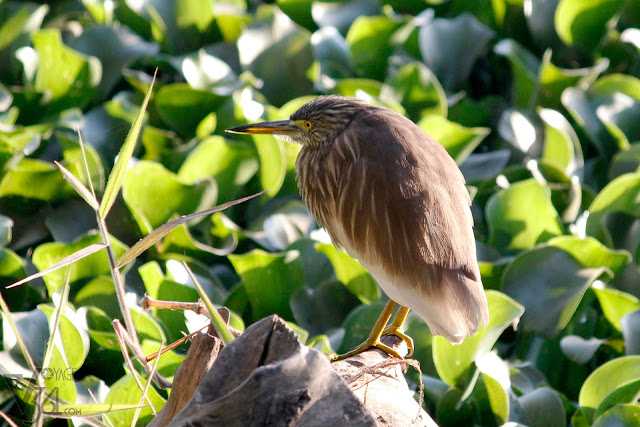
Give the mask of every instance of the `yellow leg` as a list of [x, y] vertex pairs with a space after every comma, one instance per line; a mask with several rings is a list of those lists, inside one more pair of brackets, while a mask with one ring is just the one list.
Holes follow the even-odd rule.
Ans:
[[405, 334], [403, 330], [403, 326], [410, 309], [401, 305], [393, 320], [391, 324], [382, 331], [382, 335], [386, 335], [389, 334], [397, 336], [403, 340], [407, 345], [409, 353], [408, 353], [407, 357], [412, 356], [414, 351], [414, 347], [412, 338]]
[[375, 347], [383, 351], [392, 356], [402, 359], [402, 357], [399, 353], [380, 341], [381, 336], [388, 333], [395, 334], [404, 340], [409, 346], [411, 353], [413, 353], [413, 341], [401, 331], [402, 326], [409, 310], [408, 308], [402, 307], [399, 310], [391, 325], [387, 328], [384, 328], [392, 315], [397, 303], [389, 299], [366, 341], [358, 346], [353, 350], [347, 353], [332, 358], [333, 362], [343, 360], [360, 353], [371, 347]]

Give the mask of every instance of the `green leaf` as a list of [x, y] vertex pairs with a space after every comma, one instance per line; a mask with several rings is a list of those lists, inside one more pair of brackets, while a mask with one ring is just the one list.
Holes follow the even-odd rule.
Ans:
[[217, 198], [215, 183], [210, 180], [203, 180], [191, 185], [181, 182], [176, 175], [167, 170], [160, 163], [141, 161], [127, 171], [122, 184], [122, 195], [125, 202], [134, 215], [143, 234], [147, 234], [169, 221], [174, 213], [184, 215], [211, 207]]
[[51, 96], [49, 106], [50, 112], [58, 112], [70, 108], [82, 108], [87, 105], [94, 93], [95, 88], [100, 82], [102, 75], [101, 63], [97, 58], [83, 55], [76, 52], [63, 44], [59, 30], [55, 29], [46, 29], [33, 34], [33, 44], [39, 56], [38, 66], [36, 74], [35, 88], [40, 91], [47, 91]]
[[340, 345], [336, 351], [340, 354], [345, 353], [353, 349], [364, 341], [369, 335], [373, 327], [381, 313], [386, 303], [376, 302], [371, 304], [361, 305], [352, 310], [343, 322], [344, 335]]
[[518, 320], [524, 311], [524, 307], [504, 294], [491, 290], [486, 292], [489, 309], [489, 324], [476, 332], [473, 336], [466, 338], [462, 344], [454, 345], [441, 336], [433, 336], [433, 356], [436, 369], [441, 379], [453, 387], [465, 388], [470, 370], [474, 361], [480, 357], [490, 352], [502, 332], [510, 325]]
[[291, 99], [311, 93], [313, 85], [307, 73], [313, 61], [313, 54], [310, 41], [310, 33], [294, 24], [290, 19], [276, 8], [271, 9], [264, 7], [261, 11], [260, 17], [252, 22], [243, 32], [238, 40], [239, 58], [242, 66], [256, 77], [264, 82], [261, 92], [269, 101], [272, 105], [281, 106]]
[[273, 314], [277, 314], [289, 321], [295, 321], [289, 302], [294, 293], [303, 286], [303, 278], [302, 265], [297, 251], [291, 251], [279, 254], [271, 254], [257, 249], [242, 255], [229, 255], [229, 259], [242, 280], [251, 305], [254, 321]]
[[25, 158], [16, 166], [8, 170], [4, 175], [0, 181], [0, 197], [17, 196], [30, 199], [54, 202], [63, 198], [66, 192], [63, 177], [59, 170], [51, 163], [36, 159]]
[[621, 327], [625, 345], [625, 351], [627, 355], [640, 354], [640, 310], [636, 310], [636, 311], [629, 313], [622, 317], [621, 322]]
[[[39, 270], [43, 270], [78, 251], [93, 244], [98, 244], [102, 243], [102, 237], [98, 234], [94, 232], [89, 232], [71, 243], [53, 242], [45, 243], [38, 246], [33, 253], [33, 263]], [[92, 277], [103, 274], [110, 274], [110, 271], [106, 253], [104, 251], [100, 251], [75, 262], [68, 267], [70, 270], [70, 283], [72, 284], [78, 280]], [[43, 277], [47, 290], [51, 294], [59, 289], [65, 284], [66, 268], [54, 271]], [[116, 256], [121, 256], [126, 250], [125, 246], [119, 241], [111, 236], [111, 242]]]
[[638, 393], [640, 393], [640, 380], [635, 380], [615, 389], [605, 397], [598, 407], [594, 416], [596, 419], [613, 407], [619, 404], [630, 403], [636, 403], [638, 398]]
[[446, 117], [447, 113], [447, 102], [445, 92], [433, 73], [420, 62], [412, 62], [401, 67], [393, 74], [387, 78], [381, 90], [380, 99], [384, 102], [390, 102], [400, 104], [404, 107], [409, 117], [415, 121], [435, 115]]
[[[142, 392], [131, 374], [127, 374], [111, 386], [109, 392], [104, 401], [105, 404], [112, 404], [123, 405], [127, 404], [136, 405], [140, 403]], [[154, 413], [149, 407], [146, 399], [142, 401], [143, 408], [138, 419], [139, 425], [145, 425], [152, 421], [155, 413], [159, 412], [165, 402], [164, 400], [153, 387], [149, 387], [147, 395], [148, 399], [155, 409]], [[131, 425], [135, 411], [134, 409], [122, 411], [114, 412], [108, 414], [108, 418], [111, 423], [115, 425]]]
[[351, 310], [358, 306], [360, 302], [341, 282], [335, 281], [326, 281], [313, 288], [301, 288], [293, 295], [290, 301], [290, 305], [296, 322], [313, 336], [328, 330], [339, 327]]
[[563, 354], [573, 362], [580, 364], [584, 364], [591, 360], [597, 351], [603, 344], [605, 340], [594, 338], [593, 337], [587, 340], [581, 337], [574, 335], [569, 335], [562, 337], [560, 344]]
[[421, 120], [418, 125], [443, 146], [459, 166], [466, 159], [489, 133], [491, 129], [481, 127], [471, 128], [467, 128], [456, 123], [449, 121], [443, 117], [434, 115], [430, 115]]
[[[89, 351], [89, 336], [87, 332], [79, 327], [79, 322], [78, 315], [72, 307], [67, 305], [63, 310], [60, 320], [59, 331], [59, 335], [60, 341], [56, 341], [55, 345], [65, 363], [66, 367], [76, 370], [82, 367]], [[37, 307], [46, 315], [49, 320], [50, 328], [52, 325], [55, 309], [52, 305], [42, 304]], [[61, 343], [61, 348], [58, 347]]]
[[386, 75], [388, 58], [391, 54], [393, 49], [390, 41], [392, 35], [400, 26], [400, 22], [395, 21], [385, 16], [360, 16], [350, 27], [346, 37], [354, 64], [362, 77], [383, 81]]
[[547, 387], [540, 387], [518, 398], [517, 402], [524, 412], [529, 420], [528, 426], [533, 427], [562, 427], [566, 426], [566, 412], [562, 401], [555, 390]]
[[640, 301], [633, 295], [611, 288], [592, 288], [599, 302], [605, 318], [620, 332], [622, 329], [621, 320], [626, 315], [640, 309]]
[[596, 48], [601, 41], [607, 30], [607, 22], [613, 17], [623, 4], [623, 0], [561, 0], [558, 4], [555, 15], [555, 25], [557, 33], [564, 43], [571, 45], [579, 45], [591, 50]]
[[600, 78], [587, 89], [572, 87], [564, 91], [562, 95], [562, 102], [574, 119], [585, 131], [600, 154], [608, 160], [619, 150], [628, 148], [629, 143], [640, 137], [640, 132], [635, 119], [640, 113], [640, 80], [632, 76], [623, 74], [610, 74]]
[[513, 77], [512, 102], [515, 107], [524, 109], [532, 107], [536, 100], [538, 93], [538, 72], [540, 68], [540, 62], [533, 53], [529, 51], [516, 41], [509, 39], [503, 39], [494, 46], [494, 52], [507, 58], [511, 66], [511, 70]]
[[192, 151], [182, 164], [177, 177], [187, 183], [194, 183], [199, 180], [210, 178], [214, 178], [218, 185], [218, 200], [223, 201], [232, 200], [243, 186], [254, 176], [258, 169], [258, 158], [254, 149], [247, 143], [243, 141], [231, 141], [219, 136], [212, 136], [201, 141]]
[[316, 250], [326, 255], [329, 259], [335, 271], [336, 277], [342, 283], [356, 296], [365, 304], [378, 300], [380, 297], [380, 289], [371, 275], [362, 267], [358, 261], [352, 258], [343, 250], [339, 250], [330, 244], [322, 244], [316, 244]]
[[125, 175], [129, 161], [132, 156], [136, 143], [142, 127], [145, 112], [153, 89], [153, 85], [155, 81], [155, 74], [154, 79], [151, 84], [143, 102], [120, 151], [116, 162], [109, 177], [101, 203], [99, 212], [99, 216], [102, 220], [106, 217], [115, 201]]
[[156, 109], [159, 115], [169, 128], [175, 131], [185, 137], [190, 137], [195, 135], [197, 127], [203, 119], [222, 105], [227, 99], [227, 97], [217, 95], [208, 90], [201, 90], [195, 89], [184, 83], [175, 83], [162, 87], [155, 96], [154, 103]]
[[606, 267], [614, 275], [620, 273], [631, 260], [630, 254], [624, 250], [614, 250], [608, 248], [592, 237], [579, 238], [576, 236], [558, 236], [548, 241], [549, 245], [563, 249], [570, 254], [585, 267], [592, 268]]
[[623, 213], [640, 218], [640, 173], [632, 173], [623, 175], [610, 182], [596, 197], [589, 208], [589, 216], [587, 220], [586, 230], [587, 234], [594, 237], [610, 247], [612, 243], [612, 238], [607, 231], [603, 223], [606, 214], [613, 212]]
[[617, 405], [598, 418], [592, 427], [608, 427], [635, 426], [640, 424], [640, 405], [636, 404], [628, 404], [624, 405]]
[[[473, 66], [477, 59], [483, 54], [491, 39], [495, 36], [495, 32], [480, 22], [473, 16], [467, 13], [463, 13], [453, 19], [436, 18], [419, 28], [419, 45], [423, 60], [426, 65], [437, 77], [440, 83], [448, 90], [457, 91], [466, 85]], [[473, 39], [473, 43], [468, 42]]]
[[620, 387], [631, 383], [640, 380], [640, 356], [628, 356], [617, 358], [606, 363], [597, 368], [584, 382], [580, 391], [578, 403], [582, 408], [585, 415], [592, 421], [596, 411], [599, 406], [609, 394]]
[[96, 91], [97, 98], [102, 99], [110, 93], [121, 78], [124, 67], [138, 58], [143, 57], [151, 57], [157, 54], [159, 50], [158, 45], [146, 42], [126, 26], [102, 25], [92, 25], [84, 28], [83, 32], [70, 43], [70, 47], [84, 54], [99, 59], [102, 65], [102, 77]]
[[578, 137], [566, 118], [556, 111], [548, 109], [540, 109], [538, 113], [543, 122], [545, 133], [542, 160], [562, 170], [569, 176], [576, 174], [582, 174], [584, 167], [584, 162], [582, 150]]
[[595, 268], [585, 268], [572, 256], [565, 250], [551, 246], [543, 246], [526, 251], [516, 258], [504, 273], [501, 290], [525, 306], [525, 312], [522, 318], [522, 324], [526, 327], [545, 337], [552, 338], [567, 325], [578, 306], [587, 288], [607, 270], [603, 267]]
[[479, 391], [474, 390], [475, 399], [478, 406], [486, 411], [489, 415], [487, 423], [495, 423], [498, 425], [502, 425], [508, 420], [510, 408], [509, 399], [507, 392], [499, 382], [491, 376], [484, 373], [481, 374], [482, 380], [477, 384], [481, 387]]
[[284, 142], [269, 135], [252, 135], [258, 154], [260, 165], [258, 173], [260, 180], [263, 189], [267, 190], [267, 195], [273, 197], [278, 193], [284, 181], [287, 161], [286, 156], [286, 151], [284, 147]]
[[508, 188], [491, 196], [486, 206], [486, 217], [490, 234], [489, 239], [490, 245], [503, 252], [512, 252], [530, 248], [563, 233], [558, 215], [551, 201], [549, 188], [542, 185], [533, 178], [513, 184]]

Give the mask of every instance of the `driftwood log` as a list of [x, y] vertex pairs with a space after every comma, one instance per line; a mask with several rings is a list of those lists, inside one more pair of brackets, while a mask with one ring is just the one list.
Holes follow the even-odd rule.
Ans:
[[[372, 426], [378, 425], [395, 426], [437, 426], [413, 398], [403, 374], [404, 363], [388, 356], [380, 350], [372, 349], [344, 361], [332, 364], [322, 353], [300, 344], [295, 334], [280, 317], [271, 316], [252, 325], [241, 335], [224, 348], [211, 331], [196, 335], [186, 358], [176, 374], [170, 397], [151, 425], [194, 426]], [[407, 354], [406, 344], [395, 336], [385, 336], [384, 341], [402, 354]]]

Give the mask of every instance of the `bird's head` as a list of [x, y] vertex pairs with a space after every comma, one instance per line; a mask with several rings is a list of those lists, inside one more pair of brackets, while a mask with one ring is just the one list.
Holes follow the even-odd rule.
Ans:
[[344, 131], [357, 113], [371, 107], [364, 102], [356, 99], [332, 95], [330, 96], [321, 96], [302, 106], [286, 120], [262, 122], [234, 127], [226, 130], [226, 132], [242, 134], [270, 134], [280, 138], [306, 146], [319, 146], [332, 143], [336, 136]]

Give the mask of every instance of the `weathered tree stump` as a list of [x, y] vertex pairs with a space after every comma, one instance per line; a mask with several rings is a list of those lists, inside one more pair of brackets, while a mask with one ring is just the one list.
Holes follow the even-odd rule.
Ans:
[[[301, 344], [294, 333], [279, 316], [271, 316], [252, 325], [240, 336], [219, 352], [220, 341], [209, 334], [200, 334], [193, 342], [186, 359], [176, 374], [170, 398], [152, 424], [181, 426], [208, 425], [331, 426], [370, 426], [381, 425], [398, 426], [417, 425], [436, 426], [412, 397], [402, 371], [404, 364], [375, 348], [341, 362], [331, 364], [322, 353]], [[387, 336], [385, 343], [406, 353], [406, 345], [395, 337]]]

